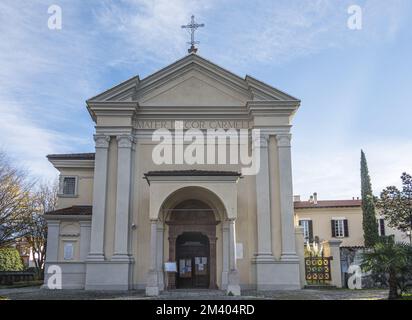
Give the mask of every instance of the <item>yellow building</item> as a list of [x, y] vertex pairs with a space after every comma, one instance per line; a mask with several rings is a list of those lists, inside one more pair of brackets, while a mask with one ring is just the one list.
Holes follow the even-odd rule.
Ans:
[[[341, 247], [360, 247], [364, 246], [362, 219], [362, 201], [358, 199], [344, 200], [319, 200], [316, 193], [307, 201], [301, 201], [299, 196], [295, 196], [294, 200], [295, 218], [295, 223], [303, 227], [304, 231], [304, 240], [311, 242], [316, 238], [320, 241], [338, 239], [342, 241]], [[377, 209], [378, 231], [380, 235], [394, 235], [396, 241], [408, 241], [408, 236], [400, 231], [389, 227], [386, 221], [382, 218]]]

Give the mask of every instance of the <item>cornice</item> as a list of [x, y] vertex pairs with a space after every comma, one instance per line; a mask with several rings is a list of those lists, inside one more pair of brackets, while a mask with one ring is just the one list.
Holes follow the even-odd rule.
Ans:
[[136, 101], [128, 102], [130, 101], [89, 101], [87, 104], [87, 108], [94, 122], [96, 122], [97, 116], [133, 116], [139, 106]]
[[56, 169], [65, 168], [85, 168], [94, 169], [94, 160], [82, 160], [76, 159], [77, 160], [69, 159], [71, 160], [66, 159], [64, 160], [58, 159], [60, 160], [54, 159], [49, 159], [49, 161]]
[[60, 220], [72, 220], [83, 221], [87, 221], [92, 219], [92, 215], [53, 215], [43, 214], [44, 217], [48, 222], [50, 225], [50, 222], [55, 221], [56, 224], [58, 224]]
[[88, 104], [93, 101], [104, 101], [114, 97], [118, 94], [137, 86], [139, 84], [140, 80], [139, 76], [138, 75], [124, 81], [119, 84], [114, 86], [115, 87], [110, 88], [99, 94], [87, 100], [86, 103]]
[[256, 89], [268, 95], [280, 100], [281, 101], [299, 101], [300, 103], [300, 100], [282, 91], [255, 78], [251, 76], [247, 75], [246, 74], [245, 80], [248, 84], [251, 89]]

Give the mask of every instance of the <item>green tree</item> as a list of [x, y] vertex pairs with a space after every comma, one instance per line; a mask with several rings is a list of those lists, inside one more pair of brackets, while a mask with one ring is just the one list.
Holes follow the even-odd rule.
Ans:
[[12, 162], [8, 159], [5, 153], [0, 150], [0, 247], [7, 247], [14, 243], [16, 239], [23, 237], [26, 231], [25, 219], [31, 212], [31, 197], [30, 193], [33, 183], [29, 181], [25, 173], [14, 166]]
[[24, 268], [21, 258], [18, 251], [14, 248], [0, 248], [0, 271], [22, 271]]
[[363, 261], [361, 266], [364, 271], [371, 271], [373, 275], [386, 280], [389, 287], [389, 299], [394, 299], [398, 298], [398, 288], [401, 292], [405, 287], [405, 283], [411, 274], [412, 249], [410, 245], [402, 243], [395, 243], [394, 236], [389, 236], [387, 237], [381, 237], [375, 245], [364, 252], [362, 257]]
[[362, 221], [364, 236], [365, 247], [371, 247], [379, 240], [378, 226], [376, 218], [375, 205], [374, 200], [368, 168], [366, 158], [362, 149], [361, 152], [361, 189], [362, 203], [363, 223]]
[[57, 197], [58, 185], [57, 183], [51, 184], [44, 183], [39, 186], [37, 191], [32, 193], [32, 199], [33, 205], [32, 213], [26, 218], [26, 233], [25, 237], [32, 251], [34, 263], [37, 273], [40, 278], [43, 278], [44, 274], [44, 265], [46, 256], [47, 238], [47, 223], [43, 215], [56, 209], [57, 203]]
[[388, 222], [389, 226], [397, 229], [409, 235], [409, 240], [412, 245], [412, 176], [404, 172], [401, 177], [402, 183], [402, 190], [400, 190], [394, 186], [389, 186], [382, 191], [378, 204], [382, 211], [382, 214]]

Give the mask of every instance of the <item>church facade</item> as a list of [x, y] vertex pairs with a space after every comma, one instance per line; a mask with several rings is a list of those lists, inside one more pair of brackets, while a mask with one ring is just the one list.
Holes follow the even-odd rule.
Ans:
[[249, 76], [241, 78], [192, 52], [178, 61], [143, 79], [136, 76], [88, 100], [87, 108], [95, 125], [95, 153], [49, 155], [48, 159], [60, 174], [58, 210], [47, 213], [48, 233], [45, 287], [52, 276], [48, 269], [56, 266], [61, 272], [62, 288], [82, 288], [88, 290], [116, 290], [145, 289], [148, 296], [155, 296], [164, 290], [198, 288], [221, 289], [239, 296], [242, 289], [299, 289], [302, 285], [303, 239], [301, 229], [295, 226], [294, 217], [291, 160], [291, 121], [300, 104], [299, 100]]

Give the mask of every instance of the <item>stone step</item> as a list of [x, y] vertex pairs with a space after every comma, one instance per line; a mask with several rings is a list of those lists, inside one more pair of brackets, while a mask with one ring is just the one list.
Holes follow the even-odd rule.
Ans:
[[316, 290], [323, 289], [336, 289], [338, 288], [334, 285], [322, 284], [314, 284], [312, 285], [306, 285], [305, 284], [304, 289], [312, 289]]
[[161, 292], [161, 296], [179, 297], [180, 296], [190, 297], [191, 296], [195, 297], [204, 296], [225, 296], [226, 292], [222, 290], [197, 289], [177, 289], [173, 290], [168, 290]]

